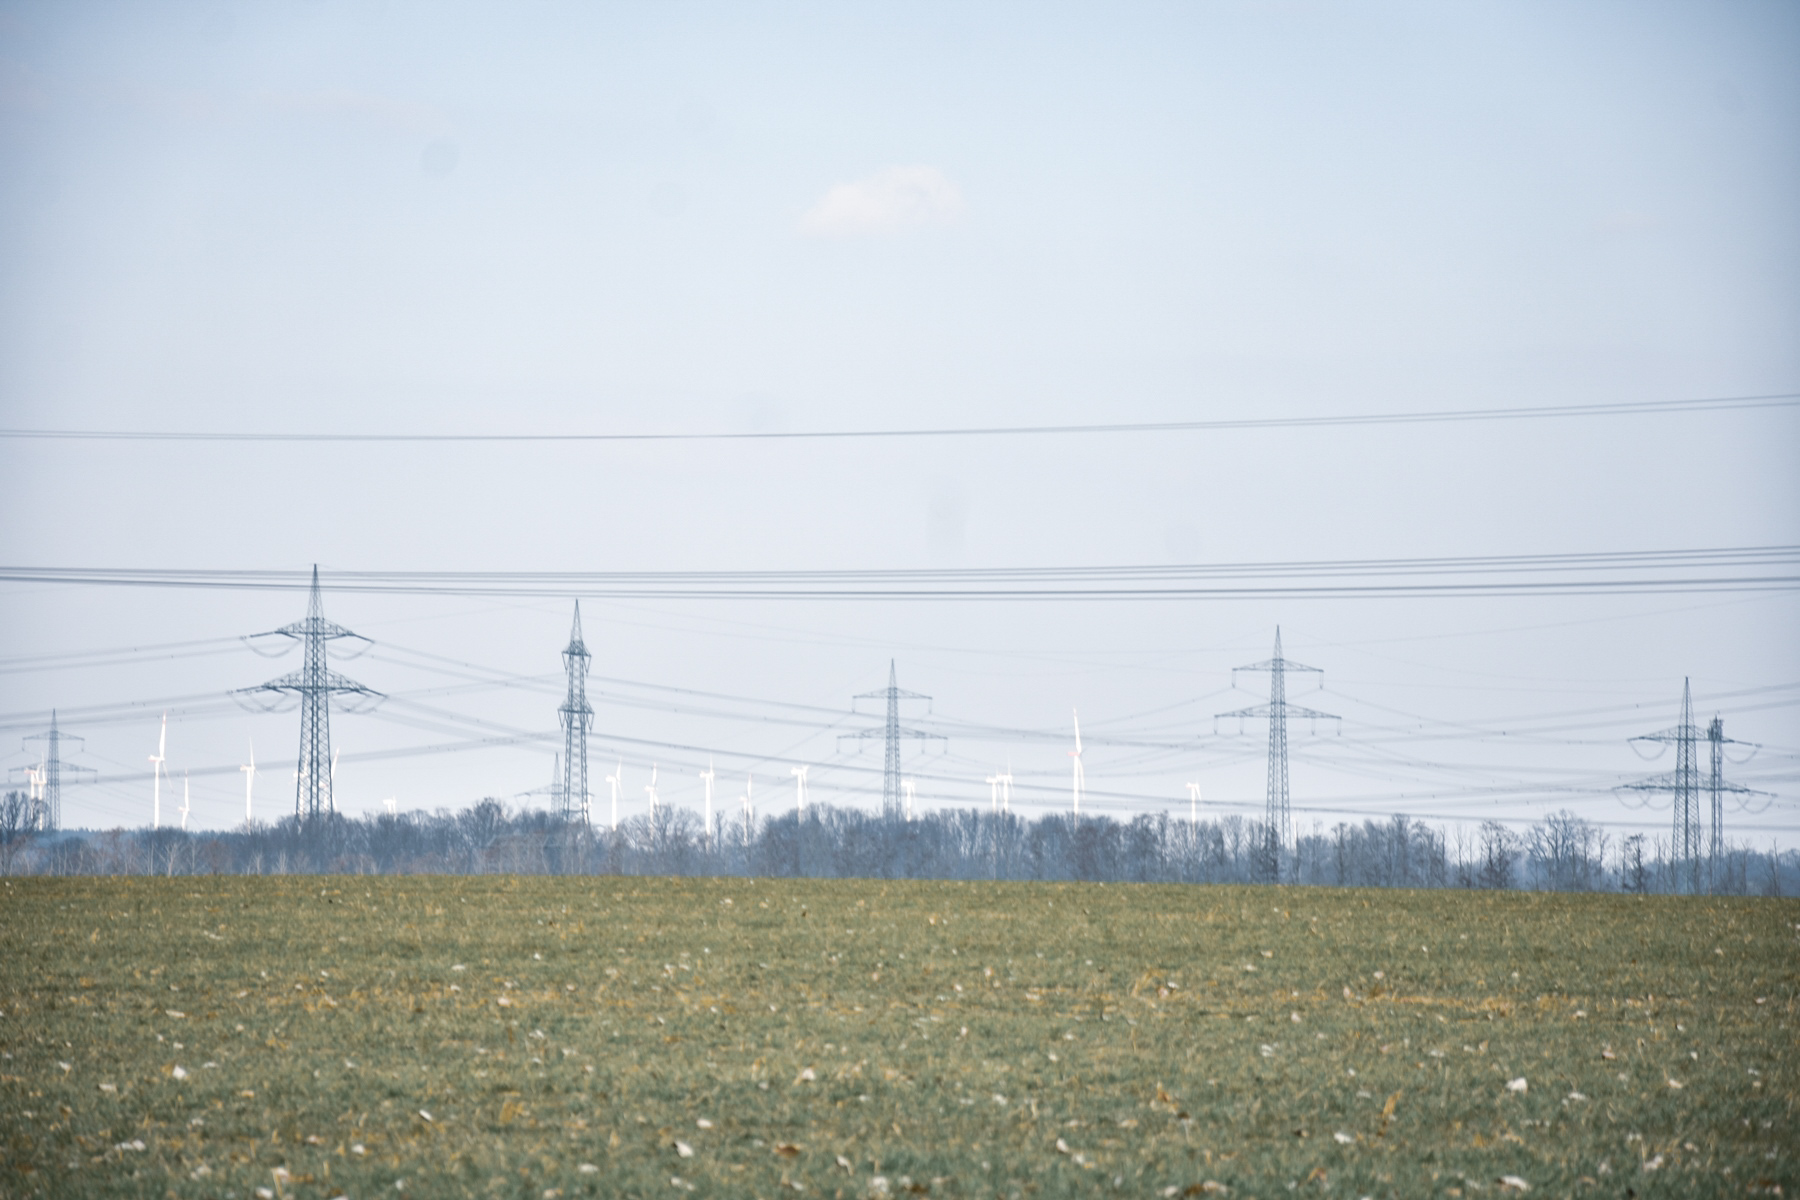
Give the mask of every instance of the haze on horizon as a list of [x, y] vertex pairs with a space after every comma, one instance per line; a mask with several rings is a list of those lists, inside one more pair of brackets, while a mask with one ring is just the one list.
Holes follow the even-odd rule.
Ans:
[[[295, 2], [265, 4], [0, 5], [0, 429], [278, 433], [701, 433], [1173, 422], [1655, 402], [1800, 392], [1800, 11], [1785, 3], [472, 6]], [[343, 811], [529, 804], [550, 778], [570, 596], [368, 595], [333, 588], [350, 571], [728, 571], [1117, 566], [1645, 551], [1800, 544], [1800, 414], [1793, 406], [1532, 420], [1042, 437], [564, 443], [74, 441], [0, 437], [1, 565], [322, 572], [327, 615], [376, 642], [343, 670], [394, 701], [333, 722]], [[881, 751], [839, 737], [874, 723], [850, 699], [887, 681], [930, 695], [946, 744], [909, 760], [925, 805], [988, 805], [987, 777], [1010, 764], [1029, 813], [1067, 806], [1072, 713], [1079, 710], [1098, 812], [1186, 811], [1195, 780], [1215, 813], [1261, 810], [1264, 727], [1214, 719], [1263, 695], [1235, 666], [1266, 658], [1278, 624], [1289, 656], [1324, 670], [1324, 691], [1292, 697], [1344, 720], [1292, 731], [1297, 825], [1406, 812], [1446, 825], [1574, 812], [1617, 829], [1667, 833], [1670, 806], [1613, 790], [1666, 767], [1626, 741], [1675, 723], [1682, 685], [1755, 751], [1732, 775], [1770, 794], [1728, 817], [1738, 839], [1794, 845], [1800, 729], [1800, 604], [1793, 588], [1728, 593], [1177, 601], [584, 600], [596, 781], [620, 762], [635, 813], [655, 765], [663, 800], [696, 808], [707, 761], [729, 806], [752, 771], [762, 814], [793, 805], [792, 766], [810, 763], [813, 800], [869, 806]], [[160, 715], [167, 710], [172, 776], [190, 772], [196, 827], [242, 821], [244, 763], [254, 742], [259, 816], [292, 811], [295, 717], [246, 713], [225, 695], [293, 668], [235, 640], [299, 618], [305, 593], [0, 582], [0, 766], [26, 768], [53, 707], [101, 782], [64, 785], [67, 827], [145, 824]]]

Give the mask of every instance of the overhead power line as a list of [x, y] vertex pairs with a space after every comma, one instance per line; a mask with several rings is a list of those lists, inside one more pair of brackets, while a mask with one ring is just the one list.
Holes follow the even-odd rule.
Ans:
[[1800, 392], [1740, 396], [1546, 406], [1525, 406], [1305, 416], [1238, 418], [1190, 421], [850, 430], [703, 432], [390, 433], [29, 429], [0, 429], [0, 438], [28, 440], [309, 443], [557, 443], [610, 442], [771, 441], [1126, 434], [1308, 428], [1662, 414], [1784, 407], [1800, 405]]
[[[754, 600], [1054, 600], [1465, 597], [1784, 591], [1800, 588], [1800, 545], [1660, 551], [1091, 567], [745, 571], [344, 571], [331, 573], [332, 588], [338, 592], [472, 596]], [[0, 581], [37, 584], [249, 590], [302, 590], [310, 584], [305, 571], [267, 570], [0, 566]]]

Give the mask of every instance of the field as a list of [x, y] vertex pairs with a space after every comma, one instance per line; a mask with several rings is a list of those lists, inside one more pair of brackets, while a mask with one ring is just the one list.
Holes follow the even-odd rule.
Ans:
[[1800, 902], [1777, 900], [1257, 888], [582, 878], [269, 877], [0, 880], [0, 1195], [144, 1197], [695, 1196], [1335, 1196], [1656, 1196], [1799, 1194]]

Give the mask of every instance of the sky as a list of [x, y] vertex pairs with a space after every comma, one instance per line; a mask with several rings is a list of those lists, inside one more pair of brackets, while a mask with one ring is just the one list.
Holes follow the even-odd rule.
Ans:
[[[1698, 400], [1800, 391], [1800, 11], [1787, 3], [415, 5], [302, 0], [259, 4], [0, 4], [0, 428], [18, 430], [383, 434], [734, 433], [1183, 422]], [[1800, 544], [1800, 410], [1778, 406], [1450, 423], [907, 439], [463, 443], [0, 439], [0, 565], [321, 571], [327, 614], [375, 643], [343, 671], [391, 697], [373, 712], [334, 717], [344, 811], [545, 804], [574, 595], [531, 597], [333, 593], [333, 571], [719, 571], [1100, 566], [1642, 551]], [[987, 777], [1011, 766], [1023, 812], [1066, 809], [1077, 711], [1093, 812], [1187, 814], [1194, 781], [1210, 815], [1258, 812], [1264, 796], [1264, 723], [1214, 718], [1257, 702], [1277, 624], [1288, 655], [1324, 674], [1292, 685], [1295, 701], [1343, 718], [1293, 728], [1293, 806], [1302, 828], [1405, 811], [1450, 827], [1571, 810], [1622, 834], [1668, 830], [1669, 799], [1615, 788], [1671, 764], [1628, 738], [1675, 724], [1684, 679], [1740, 746], [1727, 836], [1762, 846], [1800, 834], [1800, 604], [1793, 591], [1391, 599], [1035, 601], [587, 600], [595, 792], [618, 767], [623, 814], [644, 812], [653, 765], [661, 799], [698, 809], [708, 760], [723, 803], [783, 812], [804, 764], [814, 800], [872, 806], [882, 763], [851, 698], [887, 682], [931, 695], [931, 742], [907, 754], [924, 805], [989, 805]], [[0, 582], [0, 762], [20, 781], [52, 707], [98, 779], [64, 790], [66, 826], [147, 823], [160, 718], [169, 713], [164, 822], [186, 777], [193, 828], [239, 824], [252, 745], [258, 817], [292, 812], [296, 717], [245, 711], [227, 694], [294, 668], [238, 639], [300, 618], [305, 594]]]

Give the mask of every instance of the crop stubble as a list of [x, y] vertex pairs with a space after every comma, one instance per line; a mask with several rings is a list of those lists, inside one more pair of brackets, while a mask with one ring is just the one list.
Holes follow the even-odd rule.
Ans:
[[1737, 1195], [1795, 1187], [1796, 1015], [1800, 903], [1780, 900], [1260, 888], [717, 879], [291, 876], [255, 878], [12, 879], [0, 889], [0, 1121], [5, 1195], [294, 1196], [1055, 1196], [1063, 1195], [1396, 1196], [1512, 1194], [1518, 1181], [1549, 1195]]

